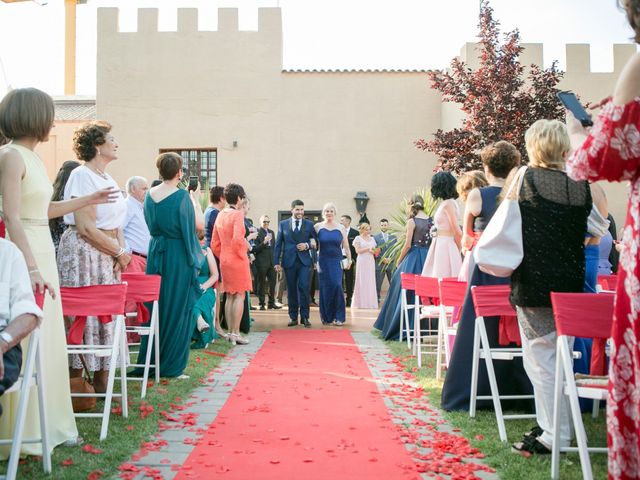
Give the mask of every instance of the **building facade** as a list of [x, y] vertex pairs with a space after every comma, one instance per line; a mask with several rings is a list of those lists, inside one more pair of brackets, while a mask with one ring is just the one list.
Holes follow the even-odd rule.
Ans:
[[[348, 213], [357, 221], [354, 196], [364, 190], [370, 198], [366, 216], [373, 222], [394, 212], [403, 197], [428, 184], [437, 158], [415, 148], [413, 142], [442, 128], [447, 130], [458, 125], [462, 117], [455, 105], [443, 104], [440, 93], [431, 89], [425, 71], [362, 71], [282, 70], [282, 25], [280, 8], [260, 8], [258, 31], [238, 31], [238, 9], [218, 9], [218, 31], [198, 31], [198, 9], [178, 9], [177, 32], [158, 32], [158, 9], [139, 9], [137, 32], [118, 32], [118, 9], [101, 7], [98, 14], [96, 117], [111, 122], [118, 143], [120, 159], [108, 169], [121, 185], [133, 174], [156, 179], [155, 158], [160, 151], [176, 150], [188, 158], [192, 169], [216, 184], [242, 183], [252, 201], [252, 218], [265, 214], [277, 219], [278, 212], [289, 210], [291, 199], [302, 198], [308, 210], [320, 210], [325, 202], [335, 202], [339, 214]], [[596, 101], [610, 94], [626, 60], [637, 50], [634, 45], [614, 45], [615, 67], [611, 73], [594, 73], [589, 70], [589, 45], [567, 45], [567, 71], [560, 87], [578, 92], [585, 101]], [[626, 199], [626, 187], [606, 185], [612, 211], [622, 225]], [[542, 45], [526, 44], [522, 62], [542, 64]], [[465, 44], [460, 55], [473, 67], [476, 62], [475, 44]]]

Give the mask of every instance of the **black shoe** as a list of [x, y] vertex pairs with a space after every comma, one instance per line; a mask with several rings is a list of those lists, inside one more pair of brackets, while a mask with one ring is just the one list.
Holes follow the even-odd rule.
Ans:
[[263, 311], [267, 309], [266, 308], [264, 305], [260, 305], [259, 310]]
[[544, 431], [541, 427], [536, 424], [531, 430], [523, 434], [523, 441], [528, 438], [530, 437], [535, 439], [536, 438], [540, 437], [543, 433]]
[[311, 324], [309, 320], [307, 319], [302, 319], [301, 323], [306, 327], [304, 328], [311, 328]]
[[310, 306], [318, 306], [315, 300], [313, 299], [311, 299], [310, 304], [309, 302]]
[[286, 325], [289, 327], [293, 327], [298, 325], [298, 321], [296, 320], [290, 320], [290, 322]]
[[268, 306], [268, 309], [282, 309], [282, 306], [278, 306], [278, 305], [273, 304]]
[[546, 455], [551, 454], [551, 450], [547, 446], [540, 442], [538, 438], [532, 436], [528, 436], [522, 441], [512, 444], [512, 451], [515, 453], [523, 454], [528, 456], [532, 454], [542, 455]]

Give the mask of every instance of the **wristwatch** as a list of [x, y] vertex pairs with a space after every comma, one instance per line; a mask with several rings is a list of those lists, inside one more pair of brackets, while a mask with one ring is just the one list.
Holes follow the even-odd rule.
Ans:
[[14, 339], [11, 334], [5, 331], [1, 331], [3, 332], [0, 332], [0, 339], [1, 339], [7, 343], [9, 345], [11, 345], [14, 340]]

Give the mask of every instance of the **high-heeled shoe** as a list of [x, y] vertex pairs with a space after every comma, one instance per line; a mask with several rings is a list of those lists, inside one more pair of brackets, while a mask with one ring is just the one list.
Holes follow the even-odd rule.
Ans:
[[245, 345], [249, 344], [249, 340], [245, 337], [241, 336], [240, 334], [232, 333], [230, 336], [230, 342], [234, 345]]
[[230, 334], [220, 329], [217, 329], [216, 327], [216, 332], [220, 338], [224, 339], [228, 339], [228, 338]]

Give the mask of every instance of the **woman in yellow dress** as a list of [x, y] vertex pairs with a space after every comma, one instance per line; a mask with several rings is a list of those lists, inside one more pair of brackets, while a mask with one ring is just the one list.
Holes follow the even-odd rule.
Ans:
[[[42, 332], [41, 353], [43, 357], [45, 388], [49, 439], [52, 448], [60, 444], [78, 442], [78, 434], [72, 409], [69, 386], [65, 331], [59, 292], [59, 282], [54, 249], [47, 221], [88, 205], [109, 202], [112, 191], [104, 190], [88, 196], [57, 202], [50, 202], [52, 186], [47, 176], [44, 165], [34, 150], [39, 143], [47, 141], [54, 121], [54, 105], [50, 95], [33, 88], [23, 88], [10, 91], [0, 103], [0, 136], [11, 142], [0, 148], [0, 213], [5, 223], [8, 236], [22, 252], [26, 260], [32, 285], [35, 290], [42, 292], [46, 289], [51, 293], [44, 301], [44, 319], [41, 325]], [[0, 436], [6, 438], [11, 436], [18, 403], [18, 394], [8, 394], [1, 398], [3, 414], [0, 418]], [[26, 439], [40, 436], [37, 396], [31, 395], [24, 434]], [[27, 444], [22, 447], [22, 455], [42, 455], [41, 444]], [[0, 458], [6, 458], [10, 450], [6, 447], [0, 451]]]

